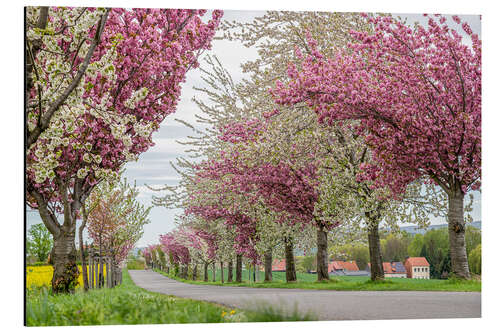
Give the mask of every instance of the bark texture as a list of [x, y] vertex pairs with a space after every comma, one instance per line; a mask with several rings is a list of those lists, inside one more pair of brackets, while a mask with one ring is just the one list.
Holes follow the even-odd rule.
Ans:
[[53, 267], [54, 271], [52, 281], [52, 289], [54, 293], [59, 293], [74, 292], [79, 274], [78, 268], [76, 262], [77, 253], [74, 242], [75, 236], [74, 232], [63, 232], [59, 236], [54, 238], [53, 248], [51, 252], [51, 259], [53, 263]]
[[213, 282], [216, 282], [216, 264], [215, 259], [212, 265], [212, 274]]
[[77, 284], [77, 280], [79, 273], [76, 263], [76, 257], [77, 255], [75, 246], [76, 224], [76, 215], [88, 194], [82, 192], [81, 183], [76, 181], [73, 190], [73, 200], [71, 203], [68, 197], [68, 186], [58, 179], [60, 186], [60, 192], [64, 204], [63, 225], [59, 224], [56, 215], [49, 209], [44, 197], [33, 188], [28, 188], [29, 193], [34, 197], [38, 205], [38, 210], [41, 218], [44, 224], [52, 235], [54, 242], [51, 252], [51, 260], [54, 270], [52, 281], [52, 289], [54, 293], [62, 293], [73, 292]]
[[329, 280], [328, 267], [327, 239], [327, 233], [321, 225], [317, 231], [317, 280], [320, 281]]
[[195, 262], [193, 265], [192, 278], [192, 280], [195, 280], [193, 281], [197, 280], [197, 268], [198, 266]]
[[240, 254], [239, 253], [236, 257], [236, 282], [242, 282], [242, 255]]
[[285, 238], [285, 249], [286, 271], [286, 282], [295, 282], [296, 280], [296, 273], [294, 257], [293, 252], [293, 243], [291, 239], [289, 238]]
[[231, 259], [228, 263], [228, 275], [227, 282], [232, 282], [233, 280], [233, 262]]
[[378, 219], [371, 219], [369, 223], [368, 230], [368, 238], [370, 259], [371, 281], [380, 280], [384, 280], [384, 274], [382, 257], [380, 243], [379, 230], [379, 223]]
[[104, 286], [104, 263], [103, 254], [101, 237], [100, 236], [99, 243], [99, 263], [98, 288], [100, 288]]
[[221, 277], [221, 283], [224, 283], [224, 262], [222, 261], [220, 261]]
[[203, 278], [205, 282], [208, 282], [208, 268], [209, 264], [208, 263], [204, 263], [204, 278]]
[[271, 282], [272, 280], [272, 259], [273, 261], [272, 254], [272, 248], [271, 248], [266, 251], [264, 261], [265, 259], [265, 274], [264, 281], [267, 282]]
[[465, 231], [464, 210], [463, 206], [464, 202], [464, 195], [459, 189], [454, 192], [448, 193], [448, 227], [450, 247], [451, 271], [457, 278], [470, 279], [470, 274], [466, 250], [465, 235]]

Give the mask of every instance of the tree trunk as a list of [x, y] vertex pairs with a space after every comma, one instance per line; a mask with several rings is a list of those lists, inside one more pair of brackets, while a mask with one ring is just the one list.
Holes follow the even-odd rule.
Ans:
[[371, 281], [380, 280], [384, 280], [384, 275], [383, 264], [381, 252], [379, 233], [378, 227], [379, 225], [379, 221], [375, 219], [369, 219], [368, 234], [368, 238], [370, 259]]
[[197, 266], [198, 266], [195, 262], [193, 265], [192, 278], [192, 280], [195, 281], [197, 280]]
[[220, 261], [221, 273], [221, 283], [224, 283], [224, 265], [223, 261]]
[[256, 264], [254, 264], [253, 267], [253, 280], [255, 284], [256, 281]]
[[236, 282], [241, 283], [242, 281], [242, 256], [241, 254], [237, 254], [236, 259]]
[[216, 263], [214, 259], [214, 262], [212, 264], [212, 271], [213, 269], [212, 280], [214, 282], [216, 282]]
[[264, 281], [267, 282], [271, 282], [272, 280], [272, 259], [273, 261], [272, 254], [272, 248], [270, 248], [266, 251], [265, 256], [265, 276]]
[[317, 281], [329, 280], [328, 265], [327, 241], [327, 233], [321, 225], [317, 231]]
[[183, 266], [182, 264], [182, 277], [183, 279], [187, 279], [188, 277], [188, 264], [184, 264]]
[[449, 204], [448, 211], [448, 227], [450, 248], [451, 270], [456, 277], [466, 279], [470, 279], [470, 274], [466, 250], [465, 235], [465, 227], [463, 203], [464, 201], [464, 196], [459, 188], [454, 193], [448, 194], [448, 200]]
[[209, 263], [204, 263], [204, 281], [207, 282], [208, 282], [208, 269]]
[[233, 278], [233, 265], [232, 258], [228, 263], [228, 277], [227, 282], [232, 282]]
[[40, 193], [34, 190], [30, 190], [30, 194], [34, 197], [38, 205], [38, 210], [41, 218], [44, 224], [52, 235], [54, 243], [51, 252], [51, 259], [54, 270], [52, 280], [52, 289], [54, 293], [62, 293], [73, 292], [78, 283], [77, 279], [79, 275], [78, 267], [76, 264], [76, 250], [75, 245], [76, 223], [76, 214], [79, 210], [81, 206], [81, 202], [85, 202], [86, 195], [82, 194], [81, 190], [80, 183], [76, 182], [73, 190], [73, 197], [79, 198], [70, 203], [68, 198], [67, 185], [58, 179], [60, 186], [60, 193], [64, 206], [64, 220], [62, 225], [58, 223], [57, 218], [48, 208], [47, 203]]
[[74, 242], [75, 238], [75, 231], [66, 233], [62, 229], [59, 237], [54, 238], [53, 248], [51, 252], [51, 259], [53, 263], [53, 269], [54, 269], [52, 281], [52, 290], [56, 293], [61, 293], [74, 292], [76, 285], [77, 287], [79, 273], [76, 261], [76, 250]]
[[285, 244], [286, 276], [286, 282], [295, 282], [296, 280], [296, 274], [294, 258], [293, 251], [293, 244], [291, 240], [287, 237], [286, 239], [285, 237]]
[[84, 291], [88, 291], [89, 287], [89, 283], [88, 278], [86, 261], [85, 254], [85, 252], [83, 244], [83, 232], [85, 228], [87, 221], [87, 213], [85, 208], [85, 204], [82, 207], [82, 217], [83, 215], [82, 223], [79, 228], [78, 233], [79, 240], [80, 256], [82, 268], [83, 281]]
[[99, 244], [100, 242], [99, 249], [99, 276], [98, 280], [99, 288], [103, 287], [104, 285], [104, 263], [102, 249], [101, 235], [99, 238]]

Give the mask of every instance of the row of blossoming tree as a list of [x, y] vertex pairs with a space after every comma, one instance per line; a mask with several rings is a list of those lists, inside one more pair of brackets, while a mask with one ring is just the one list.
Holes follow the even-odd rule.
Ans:
[[26, 182], [27, 204], [38, 211], [43, 222], [54, 238], [54, 244], [51, 254], [54, 270], [52, 289], [57, 292], [68, 292], [74, 288], [78, 272], [75, 247], [76, 221], [82, 217], [82, 208], [98, 184], [113, 178], [126, 162], [134, 160], [153, 145], [152, 136], [166, 116], [174, 112], [181, 93], [181, 86], [187, 71], [198, 66], [198, 57], [203, 50], [208, 49], [222, 15], [222, 11], [214, 10], [210, 19], [204, 19], [205, 10], [97, 8], [59, 7], [26, 7], [26, 63]]
[[[453, 17], [461, 32], [451, 29], [445, 17], [438, 15], [429, 19], [426, 26], [417, 24], [412, 28], [390, 15], [371, 15], [328, 13], [268, 12], [251, 23], [223, 22], [224, 37], [258, 49], [258, 59], [241, 64], [245, 78], [237, 85], [216, 57], [207, 57], [208, 69], [203, 70], [204, 87], [196, 88], [200, 94], [195, 100], [200, 110], [197, 127], [186, 123], [195, 133], [188, 142], [192, 159], [182, 158], [173, 165], [183, 178], [179, 185], [151, 189], [168, 192], [153, 198], [155, 205], [184, 209], [176, 229], [160, 237], [160, 243], [147, 252], [148, 260], [155, 260], [150, 253], [163, 252], [166, 266], [175, 265], [185, 279], [189, 264], [196, 273], [198, 264], [220, 263], [222, 269], [227, 261], [231, 280], [233, 261], [236, 257], [236, 280], [241, 281], [242, 256], [254, 264], [264, 262], [266, 280], [271, 280], [272, 256], [286, 258], [286, 281], [295, 281], [294, 250], [317, 248], [317, 280], [328, 279], [327, 241], [348, 241], [361, 235], [368, 239], [372, 280], [384, 279], [378, 230], [383, 226], [396, 229], [400, 222], [410, 222], [425, 226], [432, 215], [446, 217], [448, 222], [452, 271], [459, 278], [470, 278], [465, 247], [465, 226], [473, 199], [471, 191], [480, 189], [481, 169], [481, 41], [468, 25]], [[464, 35], [471, 43], [463, 42]]]

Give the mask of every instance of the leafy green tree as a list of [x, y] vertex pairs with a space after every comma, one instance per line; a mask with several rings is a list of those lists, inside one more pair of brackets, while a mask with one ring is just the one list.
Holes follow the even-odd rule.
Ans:
[[470, 253], [468, 257], [469, 261], [469, 265], [472, 273], [481, 275], [481, 244], [478, 244], [474, 249], [470, 251]]
[[353, 242], [351, 243], [338, 246], [334, 246], [330, 247], [329, 251], [331, 256], [335, 260], [339, 260], [356, 261], [358, 267], [361, 270], [365, 269], [369, 261], [369, 249], [367, 245], [363, 243], [359, 242]]
[[424, 236], [421, 234], [416, 234], [408, 246], [408, 251], [407, 251], [409, 256], [414, 257], [420, 256], [424, 243]]
[[367, 245], [361, 244], [356, 244], [352, 246], [351, 245], [350, 259], [356, 261], [356, 262], [360, 270], [362, 270], [366, 268], [369, 261], [369, 249]]
[[383, 261], [391, 262], [392, 261], [399, 261], [403, 262], [408, 255], [408, 248], [411, 241], [407, 233], [399, 234], [389, 233], [386, 238], [381, 241]]
[[28, 232], [27, 247], [27, 253], [32, 256], [36, 257], [39, 262], [44, 262], [46, 261], [51, 250], [53, 245], [53, 241], [52, 236], [45, 226], [41, 223], [31, 226]]
[[471, 251], [475, 249], [480, 243], [481, 245], [481, 230], [472, 226], [467, 226], [465, 235], [466, 247], [466, 251], [468, 256], [470, 255]]
[[420, 255], [421, 256], [426, 258], [430, 265], [430, 274], [431, 278], [441, 278], [444, 272], [451, 272], [448, 261], [449, 251], [448, 232], [447, 228], [441, 228], [427, 231], [423, 238], [424, 240], [423, 246]]
[[304, 256], [297, 265], [298, 271], [302, 272], [306, 272], [311, 270], [315, 270], [316, 268], [316, 256]]
[[437, 270], [440, 275], [439, 274], [439, 278], [444, 279], [448, 278], [451, 271], [451, 257], [449, 249], [446, 255], [445, 255], [440, 264], [438, 270]]

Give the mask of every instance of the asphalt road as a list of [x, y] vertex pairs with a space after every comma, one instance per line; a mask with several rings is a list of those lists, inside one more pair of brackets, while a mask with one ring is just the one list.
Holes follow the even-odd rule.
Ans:
[[150, 291], [181, 297], [218, 303], [231, 308], [250, 309], [255, 309], [267, 304], [280, 308], [285, 311], [293, 311], [295, 307], [302, 313], [313, 313], [318, 320], [365, 320], [388, 319], [419, 319], [442, 318], [481, 318], [481, 293], [477, 292], [390, 291], [341, 291], [290, 289], [233, 287], [202, 285], [195, 285], [178, 282], [153, 271], [135, 270], [128, 270], [132, 280], [140, 287]]

